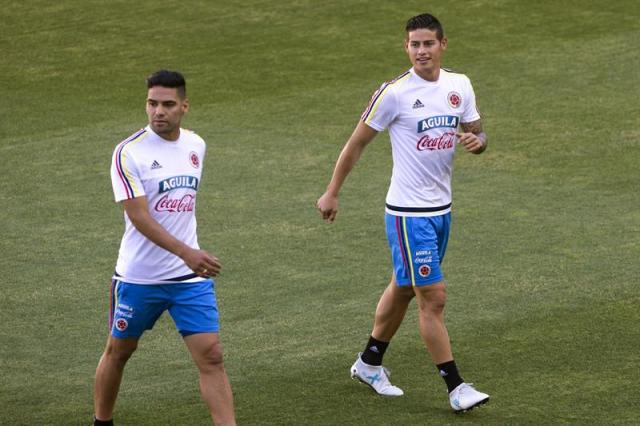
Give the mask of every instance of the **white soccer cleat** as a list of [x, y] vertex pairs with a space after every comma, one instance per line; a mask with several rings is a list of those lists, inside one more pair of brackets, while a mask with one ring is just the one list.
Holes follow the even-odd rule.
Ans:
[[463, 412], [468, 411], [477, 406], [484, 404], [489, 401], [489, 395], [478, 391], [471, 385], [473, 384], [462, 383], [449, 393], [451, 407], [457, 412]]
[[390, 374], [388, 370], [381, 366], [372, 366], [365, 363], [361, 360], [361, 353], [359, 353], [356, 361], [352, 366], [350, 371], [352, 379], [356, 379], [369, 386], [377, 393], [384, 396], [399, 396], [403, 395], [403, 391], [398, 387], [391, 385], [388, 378]]

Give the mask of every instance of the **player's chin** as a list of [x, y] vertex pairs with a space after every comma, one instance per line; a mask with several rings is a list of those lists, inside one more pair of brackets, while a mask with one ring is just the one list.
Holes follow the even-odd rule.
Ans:
[[164, 121], [154, 121], [150, 124], [152, 128], [157, 134], [170, 132], [172, 130], [172, 126], [170, 126], [168, 122]]

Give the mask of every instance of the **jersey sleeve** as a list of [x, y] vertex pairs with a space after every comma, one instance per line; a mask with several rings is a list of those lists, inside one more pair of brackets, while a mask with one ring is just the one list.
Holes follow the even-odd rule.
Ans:
[[111, 169], [111, 178], [115, 201], [118, 202], [146, 195], [140, 177], [139, 170], [135, 161], [131, 154], [131, 150], [127, 149], [127, 143], [125, 142], [118, 145], [115, 150], [113, 155]]
[[395, 93], [389, 83], [384, 83], [373, 95], [367, 107], [361, 116], [361, 120], [370, 127], [378, 131], [384, 131], [396, 117], [398, 113], [398, 108]]
[[463, 113], [461, 118], [461, 122], [467, 123], [479, 120], [481, 117], [477, 108], [475, 94], [471, 83], [469, 79], [465, 75], [465, 91], [466, 93], [464, 97], [465, 101], [463, 106], [464, 108]]
[[200, 152], [202, 160], [204, 161], [205, 153], [206, 155], [206, 150], [207, 148], [206, 143], [202, 137], [197, 134], [194, 133], [194, 134], [197, 138], [199, 141], [201, 145], [201, 150]]

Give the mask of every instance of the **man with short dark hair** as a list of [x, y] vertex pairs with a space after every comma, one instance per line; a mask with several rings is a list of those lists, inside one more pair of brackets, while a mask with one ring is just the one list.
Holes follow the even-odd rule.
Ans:
[[197, 135], [180, 127], [182, 118], [189, 108], [184, 77], [179, 72], [162, 70], [148, 77], [146, 107], [149, 125], [118, 144], [113, 155], [111, 178], [116, 202], [123, 202], [125, 229], [111, 286], [110, 335], [96, 371], [94, 402], [95, 408], [94, 425], [113, 425], [112, 416], [125, 364], [136, 349], [141, 335], [152, 327], [165, 310], [169, 311], [199, 370], [200, 391], [216, 425], [235, 425], [235, 418], [231, 388], [224, 368], [219, 333], [218, 311], [213, 278], [222, 270], [218, 258], [199, 248], [196, 231], [195, 204], [200, 183], [206, 143]]
[[444, 309], [446, 297], [444, 278], [440, 266], [444, 256], [449, 235], [451, 200], [451, 178], [455, 145], [473, 154], [480, 154], [487, 148], [487, 141], [476, 106], [473, 88], [465, 75], [441, 68], [441, 58], [448, 45], [440, 22], [429, 13], [410, 18], [406, 26], [405, 49], [413, 66], [410, 70], [383, 85], [375, 92], [360, 121], [340, 154], [327, 190], [317, 201], [317, 207], [324, 219], [332, 223], [338, 211], [338, 194], [347, 177], [366, 147], [381, 130], [389, 129], [394, 167], [386, 201], [385, 223], [393, 264], [392, 280], [379, 300], [369, 341], [351, 368], [351, 376], [370, 386], [380, 395], [399, 396], [404, 392], [389, 382], [387, 370], [382, 367], [382, 359], [386, 349], [402, 322], [410, 301], [415, 297], [418, 303], [421, 335], [434, 362], [447, 385], [451, 407], [456, 411], [466, 411], [489, 400], [489, 395], [479, 392], [463, 381], [455, 364], [444, 319]]

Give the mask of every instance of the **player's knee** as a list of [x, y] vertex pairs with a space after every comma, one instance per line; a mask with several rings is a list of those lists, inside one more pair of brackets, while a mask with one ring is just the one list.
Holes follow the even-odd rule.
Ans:
[[223, 368], [223, 355], [222, 346], [218, 343], [217, 343], [210, 346], [199, 355], [200, 362], [198, 363], [202, 370], [206, 370], [213, 369]]
[[444, 310], [446, 302], [446, 291], [443, 289], [435, 293], [429, 303], [429, 304], [432, 311], [440, 313]]
[[434, 289], [425, 294], [419, 298], [419, 306], [420, 310], [428, 314], [441, 314], [444, 310], [446, 303], [446, 290], [444, 288]]
[[105, 350], [105, 356], [117, 362], [122, 363], [126, 363], [135, 351], [137, 347], [137, 342], [126, 342], [114, 340], [113, 339], [109, 341]]
[[443, 298], [439, 298], [434, 300], [429, 303], [428, 304], [428, 310], [433, 313], [440, 314], [444, 311], [445, 306], [446, 302], [446, 296], [441, 297]]
[[392, 282], [394, 286], [390, 286], [394, 299], [398, 299], [407, 301], [411, 301], [415, 296], [412, 286], [399, 286]]

